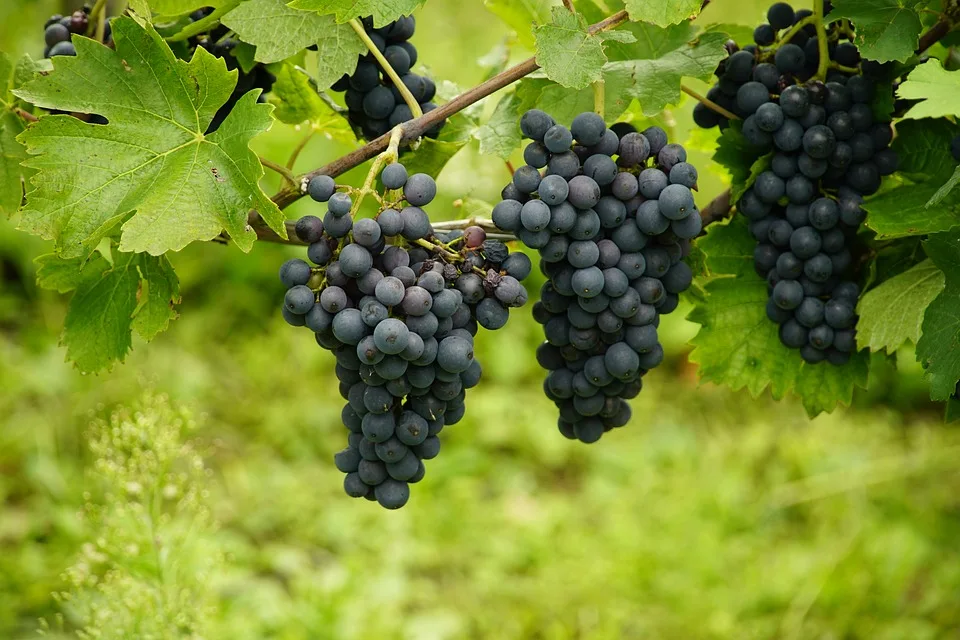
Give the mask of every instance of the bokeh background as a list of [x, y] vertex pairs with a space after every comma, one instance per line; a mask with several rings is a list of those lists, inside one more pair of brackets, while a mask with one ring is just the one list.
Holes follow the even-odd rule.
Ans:
[[[81, 376], [67, 364], [57, 341], [65, 311], [64, 298], [36, 288], [33, 259], [50, 248], [15, 230], [15, 221], [0, 220], [0, 638], [71, 637], [82, 625], [106, 638], [450, 638], [852, 638], [895, 639], [960, 638], [960, 433], [941, 422], [941, 407], [929, 404], [912, 353], [873, 361], [870, 391], [857, 394], [853, 407], [809, 420], [795, 398], [780, 402], [698, 384], [684, 345], [697, 329], [676, 312], [661, 327], [669, 361], [646, 378], [631, 424], [590, 447], [565, 441], [555, 429], [555, 410], [540, 391], [542, 376], [532, 355], [540, 334], [527, 309], [514, 313], [506, 329], [477, 340], [485, 380], [469, 394], [467, 418], [444, 433], [443, 449], [403, 510], [394, 513], [345, 497], [331, 456], [346, 444], [332, 359], [307, 332], [285, 326], [278, 311], [283, 292], [275, 271], [296, 249], [259, 243], [249, 255], [222, 245], [193, 245], [171, 258], [182, 280], [181, 318], [149, 346], [138, 342], [125, 364], [98, 376]], [[485, 76], [478, 58], [510, 41], [509, 30], [478, 0], [431, 0], [419, 11], [416, 44], [433, 77], [470, 87]], [[503, 162], [479, 155], [475, 144], [461, 151], [439, 178], [441, 196], [430, 212], [438, 218], [458, 217], [455, 199], [470, 197], [495, 202], [508, 174]], [[40, 56], [44, 20], [71, 3], [58, 0], [6, 0], [0, 4], [0, 49]], [[706, 203], [723, 188], [724, 173], [709, 161], [710, 137], [692, 130], [687, 102], [661, 117], [674, 139], [688, 144], [703, 176], [699, 197]], [[152, 460], [167, 460], [173, 473], [158, 495], [187, 497], [156, 508], [147, 533], [135, 508]], [[768, 3], [754, 0], [713, 0], [701, 21], [758, 24]], [[255, 143], [259, 153], [282, 162], [303, 132], [279, 125]], [[299, 171], [319, 166], [351, 149], [316, 136], [300, 159]], [[290, 218], [316, 209], [303, 201], [290, 210]], [[530, 55], [513, 45], [513, 58]], [[365, 169], [343, 179], [357, 182]]]

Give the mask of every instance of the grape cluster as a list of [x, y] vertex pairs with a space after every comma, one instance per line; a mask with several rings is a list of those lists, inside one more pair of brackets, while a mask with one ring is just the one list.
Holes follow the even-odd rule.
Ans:
[[[276, 77], [262, 64], [258, 63], [248, 72], [241, 68], [237, 60], [232, 54], [238, 43], [235, 39], [227, 37], [230, 33], [229, 28], [218, 24], [211, 32], [192, 37], [189, 41], [191, 52], [198, 47], [225, 61], [228, 70], [237, 70], [238, 76], [236, 85], [231, 95], [224, 105], [218, 110], [205, 133], [212, 133], [219, 129], [237, 102], [248, 92], [254, 89], [262, 89], [258, 102], [266, 102], [265, 95], [272, 90]], [[213, 7], [194, 11], [190, 16], [191, 21], [196, 22], [213, 12]]]
[[44, 38], [45, 44], [43, 56], [49, 58], [56, 56], [76, 56], [77, 52], [71, 40], [73, 34], [85, 35], [89, 25], [90, 6], [86, 6], [68, 16], [57, 14], [50, 17], [45, 24]]
[[602, 117], [592, 113], [578, 114], [569, 129], [537, 109], [524, 113], [519, 124], [525, 137], [533, 140], [524, 149], [525, 166], [518, 168], [491, 215], [498, 228], [515, 234], [527, 246], [539, 250], [541, 270], [548, 278], [533, 309], [535, 319], [543, 325], [546, 341], [537, 349], [538, 362], [549, 372], [544, 385], [546, 395], [559, 406], [559, 429], [564, 436], [589, 443], [597, 441], [606, 431], [625, 425], [632, 415], [627, 401], [640, 393], [642, 375], [662, 362], [664, 353], [657, 334], [660, 315], [672, 312], [679, 304], [679, 294], [690, 286], [693, 272], [681, 259], [689, 252], [690, 240], [700, 234], [702, 222], [691, 191], [699, 179], [682, 146], [668, 143], [665, 131], [654, 126], [641, 133], [623, 122], [608, 129]]
[[[749, 116], [771, 95], [778, 95], [790, 86], [811, 80], [817, 72], [820, 60], [819, 43], [815, 26], [809, 23], [799, 28], [799, 23], [813, 14], [808, 10], [795, 11], [788, 3], [778, 2], [770, 7], [767, 14], [768, 22], [757, 27], [754, 33], [754, 44], [741, 48], [731, 40], [726, 46], [730, 56], [720, 63], [715, 73], [719, 81], [707, 92], [707, 98], [727, 110], [742, 118]], [[847, 30], [841, 30], [840, 22], [834, 22], [826, 27], [830, 60], [843, 69], [831, 69], [826, 76], [826, 82], [845, 84], [848, 78], [864, 74], [878, 79], [887, 72], [889, 66], [862, 59]], [[727, 118], [702, 103], [694, 108], [694, 121], [703, 128], [726, 127], [729, 123]]]
[[[760, 49], [739, 51], [728, 57], [713, 96], [725, 95], [733, 111], [743, 118], [742, 134], [760, 156], [770, 153], [770, 167], [760, 173], [736, 206], [750, 221], [750, 230], [758, 242], [754, 256], [756, 271], [767, 280], [770, 294], [766, 315], [780, 326], [780, 340], [787, 347], [798, 349], [805, 362], [844, 365], [855, 348], [856, 305], [860, 289], [854, 281], [856, 234], [866, 215], [861, 206], [864, 197], [878, 192], [883, 177], [897, 171], [898, 157], [890, 147], [893, 133], [889, 123], [876, 121], [871, 105], [877, 92], [872, 78], [852, 71], [861, 59], [852, 43], [831, 43], [831, 57], [851, 71], [831, 72], [825, 83], [809, 78], [816, 70], [816, 60], [809, 60], [816, 46], [781, 43], [771, 62], [764, 62], [763, 46], [775, 42], [776, 31], [790, 24], [787, 4], [779, 3], [770, 8], [770, 32], [758, 27]], [[700, 126], [727, 125], [718, 115], [706, 119], [700, 111]], [[794, 37], [806, 35], [802, 29]]]
[[[374, 139], [386, 133], [394, 127], [413, 118], [413, 114], [399, 91], [393, 84], [371, 52], [360, 57], [355, 71], [342, 77], [332, 86], [332, 90], [346, 92], [344, 97], [350, 123], [359, 128], [367, 139]], [[419, 104], [424, 114], [438, 107], [432, 101], [436, 93], [436, 85], [431, 79], [411, 72], [418, 59], [417, 49], [409, 40], [414, 35], [416, 24], [414, 16], [406, 16], [374, 30], [372, 17], [361, 20], [370, 38]], [[437, 138], [444, 123], [438, 123], [424, 134], [428, 137]]]
[[424, 174], [409, 175], [398, 162], [385, 167], [380, 177], [387, 191], [386, 205], [375, 219], [351, 217], [351, 195], [337, 191], [333, 179], [322, 175], [310, 181], [307, 189], [314, 200], [328, 203], [325, 217], [306, 216], [298, 221], [295, 234], [308, 245], [308, 262], [294, 258], [281, 266], [280, 279], [287, 288], [282, 313], [288, 323], [315, 331], [317, 343], [335, 354], [341, 396], [348, 401], [340, 416], [349, 433], [348, 447], [335, 456], [335, 465], [345, 474], [344, 487], [347, 495], [375, 500], [390, 510], [403, 506], [409, 498], [409, 484], [419, 482], [426, 472], [423, 462], [439, 453], [441, 429], [463, 419], [465, 391], [480, 382], [481, 368], [472, 351], [478, 327], [494, 330], [506, 325], [510, 308], [523, 306], [528, 296], [520, 282], [533, 268], [527, 255], [511, 252], [503, 242], [487, 239], [484, 229], [475, 226], [445, 234], [435, 233], [423, 208], [436, 194], [436, 181]]

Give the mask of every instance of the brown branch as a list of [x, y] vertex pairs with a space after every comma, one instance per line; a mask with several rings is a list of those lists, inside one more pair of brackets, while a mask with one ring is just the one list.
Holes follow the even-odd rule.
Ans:
[[916, 52], [918, 55], [923, 53], [932, 46], [947, 35], [953, 29], [953, 23], [948, 17], [942, 17], [938, 22], [920, 37], [918, 48]]
[[[532, 57], [500, 73], [423, 116], [406, 122], [402, 126], [401, 146], [409, 144], [437, 124], [505, 87], [528, 75], [540, 67]], [[304, 196], [303, 187], [311, 178], [321, 175], [336, 177], [373, 158], [387, 149], [390, 139], [390, 132], [321, 168], [298, 177], [295, 185], [283, 189], [273, 196], [273, 200], [281, 210]], [[615, 28], [629, 19], [626, 11], [620, 11], [589, 27], [589, 33], [594, 34]], [[258, 214], [252, 211], [247, 222], [255, 228], [264, 225]]]
[[704, 208], [700, 211], [703, 227], [728, 217], [732, 213], [731, 198], [731, 190], [726, 190], [716, 197]]
[[13, 113], [25, 121], [30, 123], [34, 123], [38, 121], [38, 117], [30, 113], [21, 108], [18, 107], [13, 109]]

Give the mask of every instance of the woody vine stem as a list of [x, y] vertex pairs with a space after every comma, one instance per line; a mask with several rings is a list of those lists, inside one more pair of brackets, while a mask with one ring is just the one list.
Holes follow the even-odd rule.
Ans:
[[[434, 110], [408, 121], [352, 152], [324, 166], [298, 176], [289, 184], [279, 190], [271, 199], [281, 210], [304, 197], [309, 180], [315, 176], [326, 175], [335, 178], [391, 149], [395, 150], [415, 143], [427, 131], [439, 123], [496, 92], [520, 80], [540, 68], [535, 57], [531, 57], [472, 88]], [[293, 232], [295, 221], [286, 221], [285, 226], [288, 238], [283, 238], [269, 228], [256, 212], [250, 212], [247, 223], [256, 231], [258, 239], [269, 242], [300, 244]], [[721, 194], [700, 211], [704, 226], [725, 218], [731, 213], [732, 205], [729, 191]], [[944, 17], [920, 37], [919, 54], [948, 34], [957, 25], [948, 17]], [[587, 29], [591, 35], [613, 29], [628, 21], [629, 17], [626, 11], [618, 11]], [[683, 91], [709, 108], [733, 119], [735, 115], [685, 86], [680, 86]], [[815, 0], [815, 7], [818, 11], [810, 17], [819, 31], [823, 29], [823, 0]], [[490, 221], [462, 220], [443, 224], [443, 229], [453, 229]], [[829, 57], [820, 55], [821, 63]], [[826, 44], [826, 38], [820, 38], [821, 43]]]

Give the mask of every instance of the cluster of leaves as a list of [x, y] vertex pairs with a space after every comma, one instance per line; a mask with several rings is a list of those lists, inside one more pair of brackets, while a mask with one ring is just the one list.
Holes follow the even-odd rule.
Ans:
[[[341, 75], [352, 73], [365, 48], [349, 21], [371, 15], [376, 27], [419, 9], [425, 0], [220, 0], [209, 18], [192, 23], [185, 16], [210, 0], [133, 0], [127, 15], [113, 21], [115, 49], [78, 38], [78, 57], [54, 59], [52, 69], [30, 60], [0, 59], [4, 109], [0, 121], [0, 208], [6, 216], [18, 211], [20, 229], [53, 241], [54, 252], [41, 258], [40, 285], [73, 294], [63, 337], [69, 356], [83, 371], [99, 371], [126, 357], [134, 331], [149, 341], [175, 317], [179, 282], [165, 255], [194, 242], [226, 237], [247, 252], [257, 237], [248, 214], [284, 238], [284, 215], [259, 185], [264, 170], [248, 144], [276, 122], [301, 125], [342, 140], [354, 140], [348, 123], [322, 95]], [[860, 302], [860, 347], [890, 353], [911, 341], [928, 372], [936, 400], [950, 397], [960, 376], [960, 322], [954, 269], [960, 224], [960, 173], [949, 153], [960, 82], [935, 59], [922, 62], [914, 55], [922, 30], [954, 7], [950, 1], [836, 0], [827, 21], [850, 20], [856, 27], [856, 41], [865, 58], [899, 65], [899, 97], [913, 105], [897, 128], [901, 170], [882, 193], [867, 202], [870, 252], [863, 271], [870, 289]], [[724, 42], [745, 32], [739, 25], [701, 25], [702, 1], [573, 0], [574, 11], [548, 3], [490, 0], [484, 4], [518, 34], [516, 45], [534, 53], [540, 70], [509, 87], [486, 122], [480, 123], [476, 108], [457, 113], [437, 140], [426, 140], [404, 160], [410, 170], [436, 176], [457, 152], [474, 140], [482, 153], [509, 159], [521, 146], [518, 114], [536, 107], [562, 122], [597, 105], [598, 86], [604, 87], [602, 107], [606, 121], [651, 117], [680, 102], [682, 78], [708, 79], [725, 55]], [[703, 273], [692, 318], [704, 326], [693, 346], [703, 379], [775, 394], [798, 393], [812, 415], [849, 401], [854, 388], [867, 382], [867, 354], [840, 369], [813, 371], [778, 346], [773, 328], [763, 325], [762, 284], [752, 273], [746, 228], [734, 223], [716, 227], [700, 242], [699, 259]], [[241, 41], [233, 53], [243, 69], [261, 62], [278, 78], [266, 105], [254, 91], [240, 100], [217, 133], [204, 135], [212, 116], [230, 98], [237, 74], [201, 48], [187, 57], [181, 43], [219, 21]], [[743, 191], [763, 167], [732, 126], [720, 138], [716, 161], [729, 170], [734, 194]], [[504, 69], [509, 55], [500, 50], [480, 60], [490, 76]], [[70, 115], [50, 115], [46, 110], [104, 116], [108, 125], [92, 125]], [[440, 82], [440, 98], [450, 98], [458, 88]], [[27, 125], [22, 111], [40, 118]]]

